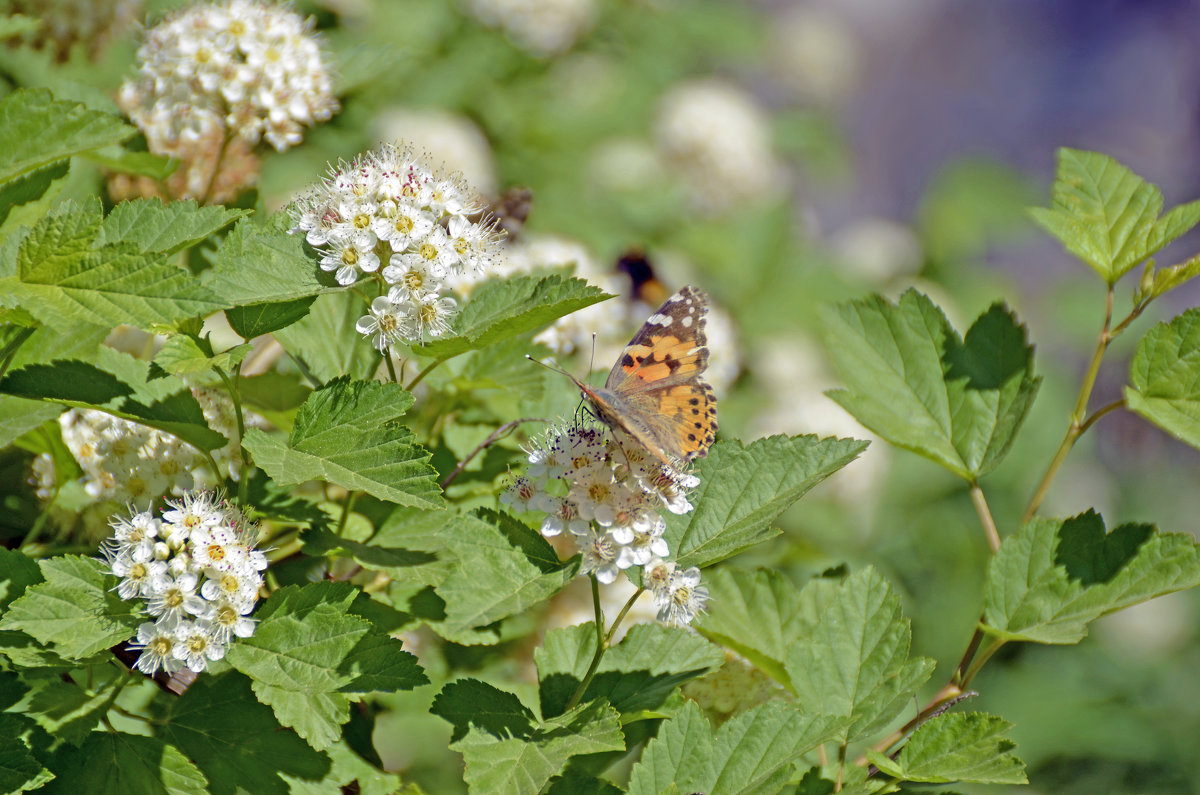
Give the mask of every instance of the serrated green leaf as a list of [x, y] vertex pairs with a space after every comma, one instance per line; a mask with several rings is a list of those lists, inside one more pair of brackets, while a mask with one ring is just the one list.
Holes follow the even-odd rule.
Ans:
[[113, 145], [81, 153], [81, 158], [110, 171], [137, 176], [144, 176], [156, 180], [165, 180], [180, 166], [180, 160], [146, 151], [130, 150], [120, 146]]
[[54, 182], [66, 176], [69, 170], [69, 162], [64, 161], [49, 165], [0, 185], [0, 224], [3, 224], [14, 207], [29, 204], [43, 198], [50, 190]]
[[451, 748], [462, 753], [466, 766], [465, 779], [472, 791], [500, 795], [537, 795], [555, 774], [561, 772], [570, 758], [577, 755], [624, 750], [625, 746], [617, 712], [600, 699], [577, 707], [565, 714], [542, 722], [516, 738], [498, 737], [473, 726], [463, 738], [452, 744]]
[[29, 586], [21, 597], [12, 603], [0, 622], [0, 630], [22, 630], [44, 644], [52, 644], [54, 651], [67, 657], [81, 659], [133, 637], [143, 618], [135, 612], [135, 603], [122, 601], [114, 590], [118, 579], [105, 572], [104, 564], [97, 560], [78, 556], [63, 556], [39, 561], [45, 582]]
[[806, 587], [826, 591], [823, 610], [790, 648], [784, 663], [798, 702], [805, 711], [844, 717], [843, 740], [865, 737], [887, 725], [911, 704], [912, 697], [933, 672], [934, 662], [926, 658], [909, 659], [911, 628], [889, 583], [870, 566], [831, 586], [818, 580]]
[[1108, 534], [1100, 515], [1090, 512], [1065, 520], [1034, 519], [1005, 541], [989, 563], [985, 593], [985, 629], [1002, 638], [1052, 644], [1073, 644], [1087, 635], [1087, 624], [1102, 615], [1163, 595], [1200, 585], [1200, 548], [1190, 534], [1159, 532], [1147, 525], [1123, 525]]
[[302, 236], [288, 234], [291, 222], [286, 213], [278, 213], [260, 225], [252, 219], [242, 219], [226, 237], [219, 250], [214, 268], [205, 275], [205, 283], [230, 306], [289, 301], [339, 289], [333, 278], [320, 270], [317, 260], [306, 253]]
[[161, 728], [162, 737], [184, 753], [208, 778], [210, 791], [215, 795], [252, 792], [256, 795], [286, 795], [290, 791], [280, 775], [317, 780], [328, 773], [330, 766], [328, 759], [311, 748], [293, 732], [279, 725], [269, 708], [259, 703], [252, 694], [249, 682], [241, 674], [229, 673], [218, 676], [200, 676], [171, 707], [166, 722]]
[[1191, 309], [1169, 321], [1155, 325], [1139, 343], [1130, 365], [1130, 385], [1125, 388], [1125, 397], [1128, 408], [1173, 435], [1194, 447], [1200, 447], [1200, 309]]
[[0, 735], [9, 739], [0, 745], [0, 792], [13, 793], [36, 789], [54, 777], [53, 773], [45, 768], [32, 754], [27, 746], [18, 739], [25, 733], [29, 723], [19, 715], [0, 713]]
[[494, 343], [520, 335], [548, 324], [561, 317], [612, 296], [580, 279], [554, 275], [540, 277], [523, 275], [488, 281], [476, 288], [470, 300], [456, 317], [453, 325], [456, 336], [429, 341], [424, 346], [414, 346], [413, 351], [424, 356], [442, 359], [485, 347]]
[[968, 480], [975, 480], [993, 468], [1005, 456], [1036, 394], [1041, 379], [1032, 375], [1032, 347], [1026, 342], [1024, 329], [1004, 306], [994, 305], [976, 320], [963, 341], [939, 309], [924, 295], [909, 289], [895, 305], [878, 296], [841, 305], [823, 313], [825, 343], [847, 388], [826, 393], [861, 423], [896, 446], [916, 452]]
[[109, 348], [101, 348], [93, 363], [75, 360], [63, 360], [40, 364], [31, 364], [7, 374], [0, 382], [0, 391], [20, 397], [39, 399], [77, 408], [94, 408], [125, 419], [170, 433], [202, 450], [216, 449], [227, 445], [229, 440], [207, 426], [201, 407], [185, 383], [174, 377], [150, 379], [150, 364]]
[[343, 741], [334, 744], [324, 751], [331, 760], [331, 768], [328, 774], [319, 780], [313, 781], [287, 775], [280, 775], [288, 785], [290, 795], [325, 795], [332, 792], [356, 792], [362, 795], [420, 795], [419, 791], [403, 790], [400, 776], [380, 770], [359, 756]]
[[136, 199], [117, 204], [105, 219], [95, 245], [102, 246], [126, 243], [133, 245], [138, 252], [171, 254], [193, 246], [248, 214], [248, 210], [228, 209], [219, 205], [200, 207], [192, 199], [165, 204], [155, 199]]
[[310, 297], [281, 302], [253, 304], [234, 307], [226, 310], [225, 315], [232, 329], [246, 340], [283, 329], [303, 319], [308, 315], [315, 298]]
[[870, 751], [867, 755], [882, 771], [887, 764], [887, 773], [899, 780], [932, 783], [965, 782], [997, 784], [1028, 784], [1022, 761], [1011, 752], [1015, 745], [1006, 737], [1013, 725], [1004, 719], [983, 713], [949, 713], [935, 716], [920, 726], [905, 743], [898, 758], [894, 761]]
[[0, 446], [7, 446], [23, 435], [44, 423], [57, 417], [64, 409], [60, 406], [39, 401], [20, 398], [8, 395], [0, 395]]
[[92, 732], [80, 748], [67, 747], [54, 755], [51, 766], [57, 777], [41, 791], [48, 793], [111, 795], [127, 795], [133, 791], [147, 795], [206, 795], [208, 781], [192, 762], [177, 749], [157, 738], [114, 732]]
[[257, 680], [252, 683], [253, 691], [260, 702], [270, 706], [280, 723], [291, 728], [313, 748], [319, 750], [325, 749], [338, 740], [341, 735], [341, 727], [350, 719], [350, 698], [340, 693], [299, 691], [270, 685]]
[[661, 726], [657, 737], [649, 743], [641, 759], [632, 770], [628, 789], [629, 795], [655, 795], [667, 791], [683, 793], [703, 792], [707, 795], [747, 795], [779, 792], [791, 776], [793, 763], [816, 746], [833, 738], [838, 722], [829, 716], [807, 714], [784, 702], [773, 701], [751, 709], [732, 718], [715, 731], [696, 704], [690, 700], [679, 713]]
[[251, 677], [255, 682], [295, 692], [314, 694], [336, 691], [354, 680], [354, 674], [340, 670], [341, 663], [361, 639], [371, 631], [370, 623], [347, 612], [354, 597], [354, 588], [348, 584], [323, 582], [300, 587], [287, 585], [270, 596], [256, 614], [259, 622], [254, 635], [230, 646], [227, 657], [233, 667]]
[[18, 551], [0, 548], [0, 616], [13, 601], [22, 596], [28, 587], [43, 582], [44, 578], [36, 561]]
[[[602, 696], [621, 713], [653, 710], [661, 706], [680, 684], [715, 670], [725, 661], [721, 649], [683, 629], [655, 624], [638, 624], [631, 627], [626, 636], [605, 653], [582, 699], [586, 702]], [[543, 716], [559, 715], [587, 673], [595, 651], [595, 627], [589, 623], [548, 632], [542, 646], [534, 651], [534, 658], [539, 672], [539, 691]]]
[[187, 334], [174, 334], [168, 338], [153, 359], [154, 364], [163, 371], [172, 375], [185, 376], [214, 371], [217, 367], [229, 373], [251, 352], [251, 346], [247, 344], [237, 345], [219, 353], [214, 354], [208, 340]]
[[1110, 285], [1134, 267], [1200, 222], [1200, 201], [1176, 207], [1160, 218], [1164, 201], [1161, 192], [1112, 158], [1096, 152], [1060, 148], [1051, 208], [1035, 208], [1030, 211], [1035, 221], [1063, 243], [1064, 247], [1095, 269]]
[[55, 100], [48, 90], [21, 88], [0, 99], [0, 139], [6, 143], [0, 155], [0, 182], [7, 181], [73, 155], [123, 141], [137, 131], [112, 115], [91, 110], [78, 103]]
[[[1135, 293], [1135, 299], [1152, 299], [1160, 296], [1200, 275], [1200, 256], [1194, 256], [1184, 262], [1155, 271], [1151, 271], [1152, 275], [1148, 289], [1139, 288], [1141, 291], [1140, 295]], [[1152, 268], [1152, 259], [1147, 267]]]
[[167, 261], [164, 255], [142, 253], [131, 242], [100, 246], [96, 242], [101, 230], [102, 216], [98, 199], [78, 207], [69, 201], [47, 214], [21, 242], [17, 258], [17, 277], [2, 280], [8, 291], [45, 325], [60, 327], [65, 320], [109, 327], [126, 324], [147, 328], [209, 313], [227, 306], [185, 270]]
[[817, 484], [856, 458], [868, 443], [850, 439], [772, 436], [745, 445], [738, 440], [720, 440], [710, 450], [708, 456], [697, 461], [694, 473], [701, 483], [688, 498], [696, 508], [683, 516], [671, 514], [667, 517], [668, 527], [664, 535], [680, 567], [705, 567], [731, 556], [778, 534], [770, 525], [780, 514]]
[[316, 379], [323, 382], [343, 376], [359, 379], [370, 379], [377, 369], [380, 361], [379, 354], [368, 344], [364, 344], [361, 336], [354, 328], [357, 320], [367, 312], [362, 302], [354, 293], [344, 292], [318, 296], [309, 306], [307, 314], [289, 325], [276, 330], [274, 336], [290, 355], [299, 360]]
[[94, 694], [89, 694], [77, 684], [53, 677], [40, 685], [32, 695], [25, 713], [38, 722], [47, 732], [72, 745], [80, 745], [108, 712], [120, 692], [118, 688], [111, 687]]
[[750, 576], [745, 573], [720, 568], [705, 572], [705, 585], [710, 592], [707, 612], [698, 616], [693, 625], [696, 630], [709, 639], [737, 652], [790, 690], [791, 684], [784, 665], [788, 650], [807, 627], [806, 617], [801, 610], [802, 597], [798, 588], [779, 572], [760, 569]]
[[449, 573], [436, 590], [445, 602], [446, 619], [434, 627], [442, 636], [468, 643], [468, 632], [521, 612], [548, 599], [573, 579], [578, 570], [578, 560], [559, 561], [554, 549], [536, 532], [509, 516], [485, 509], [479, 509], [474, 514], [446, 518], [439, 535], [455, 557]]
[[459, 741], [473, 728], [497, 737], [513, 736], [520, 737], [529, 736], [537, 722], [536, 717], [515, 695], [474, 679], [463, 679], [446, 684], [435, 698], [429, 711], [449, 722], [453, 727], [452, 741]]
[[352, 381], [342, 378], [311, 394], [297, 415], [288, 440], [254, 429], [247, 431], [243, 443], [254, 457], [256, 464], [282, 486], [310, 480], [323, 480], [401, 505], [429, 508], [441, 507], [442, 498], [436, 472], [429, 464], [430, 455], [414, 442], [414, 434], [397, 421], [413, 403], [413, 397], [397, 385], [374, 382]]

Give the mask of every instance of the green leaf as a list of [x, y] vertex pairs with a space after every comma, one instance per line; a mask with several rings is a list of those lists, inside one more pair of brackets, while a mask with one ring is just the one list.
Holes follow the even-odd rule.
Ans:
[[157, 738], [111, 732], [92, 732], [80, 749], [68, 747], [54, 755], [51, 766], [57, 776], [42, 792], [99, 795], [127, 795], [132, 792], [148, 795], [206, 795], [208, 781], [192, 762], [177, 749]]
[[44, 364], [31, 364], [9, 373], [0, 382], [0, 391], [21, 397], [39, 399], [79, 408], [92, 408], [172, 434], [202, 450], [216, 449], [227, 445], [229, 440], [207, 426], [201, 407], [185, 383], [174, 377], [150, 379], [150, 364], [107, 347], [100, 350], [95, 363], [64, 359]]
[[1051, 207], [1031, 209], [1032, 218], [1047, 231], [1062, 242], [1065, 248], [1091, 266], [1111, 285], [1127, 272], [1200, 222], [1200, 201], [1176, 207], [1160, 218], [1163, 202], [1161, 191], [1112, 158], [1100, 153], [1062, 148], [1058, 152], [1058, 162]]
[[0, 100], [0, 139], [6, 143], [0, 155], [0, 184], [73, 155], [123, 141], [137, 131], [113, 115], [87, 109], [82, 104], [55, 100], [49, 91], [42, 89], [17, 89]]
[[363, 795], [421, 795], [420, 791], [403, 789], [400, 775], [381, 771], [356, 754], [343, 740], [324, 750], [331, 762], [331, 768], [328, 774], [316, 781], [280, 774], [287, 783], [290, 795], [324, 795], [337, 792], [349, 793], [354, 792]]
[[[561, 562], [550, 544], [536, 532], [509, 516], [485, 509], [479, 509], [474, 514], [443, 518], [439, 535], [447, 550], [453, 554], [449, 574], [437, 588], [438, 595], [445, 601], [445, 619], [433, 627], [445, 637], [464, 643], [488, 642], [486, 637], [478, 637], [471, 632], [543, 602], [566, 586], [578, 572], [578, 559]], [[500, 640], [497, 635], [490, 642]]]
[[63, 556], [39, 561], [45, 582], [29, 586], [21, 597], [12, 603], [0, 623], [0, 630], [22, 630], [44, 644], [51, 644], [56, 652], [70, 658], [81, 659], [133, 637], [143, 618], [135, 613], [135, 603], [122, 601], [114, 591], [118, 578], [106, 573], [104, 564], [95, 559], [78, 556]]
[[791, 683], [784, 664], [788, 651], [810, 624], [802, 610], [803, 598], [800, 591], [784, 575], [772, 570], [759, 569], [751, 577], [746, 573], [719, 568], [705, 572], [705, 584], [709, 591], [708, 611], [699, 616], [692, 626], [705, 637], [737, 652], [774, 679], [790, 689]]
[[119, 688], [110, 687], [91, 695], [78, 685], [55, 677], [44, 682], [34, 692], [25, 713], [38, 722], [47, 732], [72, 745], [80, 745], [107, 714], [120, 692]]
[[281, 302], [246, 305], [226, 309], [225, 314], [232, 329], [246, 340], [283, 329], [301, 320], [307, 316], [315, 299], [310, 297]]
[[243, 444], [253, 455], [256, 463], [282, 486], [310, 480], [324, 480], [352, 490], [362, 491], [380, 499], [402, 505], [429, 508], [440, 508], [442, 499], [436, 471], [429, 464], [430, 455], [414, 442], [413, 433], [397, 421], [413, 403], [413, 397], [397, 385], [340, 379], [313, 393], [300, 409], [288, 440], [253, 428], [247, 431]]
[[279, 302], [308, 297], [338, 289], [335, 281], [320, 270], [317, 260], [306, 253], [302, 236], [288, 234], [291, 222], [286, 213], [278, 213], [261, 225], [250, 219], [244, 219], [227, 235], [218, 252], [215, 267], [206, 275], [206, 284], [229, 306]]
[[1102, 517], [1090, 511], [1067, 520], [1034, 519], [1004, 541], [989, 563], [985, 593], [985, 630], [1005, 639], [1054, 644], [1074, 644], [1087, 635], [1087, 623], [1101, 616], [1162, 595], [1200, 585], [1200, 548], [1190, 534], [1157, 532], [1152, 526], [1128, 524], [1106, 533]]
[[772, 701], [735, 716], [714, 731], [696, 703], [688, 700], [682, 710], [661, 726], [657, 737], [648, 744], [639, 762], [633, 767], [628, 788], [629, 795], [658, 795], [664, 792], [692, 793], [701, 791], [707, 795], [749, 795], [779, 791], [790, 778], [793, 764], [816, 746], [833, 738], [836, 721], [828, 716], [803, 713], [787, 702]]
[[171, 707], [161, 731], [162, 737], [185, 754], [207, 778], [212, 795], [232, 795], [249, 792], [259, 795], [286, 795], [290, 790], [280, 776], [285, 775], [306, 779], [320, 779], [329, 771], [329, 760], [311, 748], [293, 732], [280, 726], [270, 710], [254, 698], [248, 681], [240, 674], [229, 673], [218, 676], [200, 676]]
[[7, 395], [0, 395], [0, 447], [11, 444], [20, 437], [49, 420], [55, 419], [63, 410], [61, 406]]
[[[721, 649], [684, 629], [653, 624], [633, 625], [622, 640], [605, 653], [593, 679], [583, 694], [583, 702], [603, 697], [621, 713], [654, 710], [661, 706], [680, 684], [716, 670], [725, 660]], [[595, 627], [591, 624], [581, 624], [547, 633], [543, 646], [535, 650], [534, 657], [538, 670], [542, 714], [549, 716], [560, 714], [587, 672], [595, 651]]]
[[535, 795], [576, 755], [625, 750], [618, 714], [601, 699], [580, 705], [563, 715], [539, 722], [508, 693], [475, 682], [464, 686], [462, 682], [447, 685], [435, 700], [432, 711], [440, 716], [461, 715], [469, 709], [461, 697], [472, 694], [479, 713], [467, 720], [471, 727], [464, 732], [456, 732], [457, 739], [450, 747], [462, 753], [466, 764], [465, 779], [472, 791], [500, 795]]
[[0, 735], [8, 739], [0, 745], [0, 792], [11, 793], [37, 789], [54, 777], [31, 753], [28, 747], [19, 739], [25, 732], [28, 724], [20, 715], [0, 713]]
[[47, 214], [22, 241], [17, 255], [18, 275], [0, 281], [22, 306], [46, 325], [61, 327], [64, 322], [77, 322], [109, 327], [126, 324], [147, 328], [209, 313], [227, 306], [185, 270], [166, 260], [165, 255], [141, 252], [133, 243], [98, 244], [103, 221], [99, 199], [77, 206], [69, 201]]
[[315, 378], [323, 382], [344, 376], [360, 379], [370, 379], [377, 369], [380, 361], [379, 355], [354, 329], [356, 321], [367, 312], [361, 300], [354, 293], [344, 292], [319, 296], [310, 304], [307, 314], [287, 326], [276, 330], [275, 337], [288, 353], [300, 361]]
[[252, 347], [248, 344], [238, 345], [215, 354], [208, 339], [189, 334], [173, 334], [168, 338], [153, 359], [154, 364], [164, 372], [178, 376], [185, 376], [210, 372], [220, 368], [229, 374], [249, 353]]
[[193, 199], [165, 204], [155, 199], [136, 199], [117, 204], [106, 218], [95, 245], [104, 246], [126, 243], [133, 245], [138, 252], [171, 254], [193, 246], [250, 213], [246, 210], [230, 209], [220, 206], [199, 207]]
[[435, 698], [430, 708], [430, 712], [448, 721], [453, 727], [452, 740], [457, 741], [465, 737], [469, 730], [474, 728], [495, 736], [528, 736], [536, 722], [536, 717], [515, 695], [474, 679], [462, 679], [445, 685]]
[[880, 730], [911, 706], [912, 697], [933, 672], [934, 662], [926, 658], [909, 659], [911, 636], [910, 622], [902, 615], [899, 603], [888, 582], [871, 567], [851, 575], [837, 585], [816, 580], [805, 588], [818, 591], [823, 610], [808, 618], [798, 640], [789, 648], [785, 665], [799, 704], [807, 711], [847, 718], [842, 737], [847, 742]]
[[976, 320], [963, 341], [936, 305], [915, 290], [908, 290], [895, 305], [878, 296], [841, 305], [824, 313], [824, 341], [847, 388], [826, 393], [868, 428], [895, 445], [918, 453], [968, 480], [976, 480], [1000, 462], [1008, 450], [1036, 394], [1041, 379], [1032, 375], [1032, 347], [1026, 341], [1024, 328], [1002, 305], [994, 305]]
[[273, 593], [256, 615], [260, 620], [254, 635], [230, 646], [226, 657], [233, 667], [251, 677], [256, 695], [272, 707], [281, 723], [292, 727], [316, 748], [328, 746], [338, 738], [340, 725], [349, 719], [349, 699], [337, 692], [357, 678], [355, 673], [343, 667], [344, 661], [372, 628], [369, 621], [347, 613], [355, 595], [355, 589], [347, 583], [322, 582], [300, 587], [288, 586]]
[[111, 171], [138, 176], [145, 176], [155, 180], [166, 180], [180, 165], [180, 160], [146, 151], [130, 150], [120, 146], [113, 145], [82, 153], [81, 158]]
[[484, 347], [542, 327], [563, 316], [611, 297], [599, 289], [588, 284], [584, 280], [557, 275], [541, 276], [524, 275], [488, 281], [478, 287], [455, 319], [454, 329], [456, 336], [427, 342], [424, 346], [414, 346], [413, 351], [424, 356], [442, 359]]
[[1130, 366], [1130, 385], [1124, 389], [1127, 407], [1178, 438], [1195, 447], [1200, 447], [1200, 309], [1193, 308], [1167, 322], [1157, 324], [1140, 341]]
[[0, 548], [0, 615], [15, 600], [24, 594], [28, 587], [45, 581], [36, 561], [17, 551]]
[[1015, 745], [1006, 737], [1013, 725], [1001, 718], [983, 713], [949, 713], [936, 716], [921, 725], [905, 743], [898, 758], [893, 761], [873, 751], [868, 751], [868, 757], [881, 770], [898, 780], [932, 783], [965, 782], [997, 784], [1028, 784], [1022, 761], [1011, 752]]
[[14, 207], [29, 204], [45, 197], [55, 182], [66, 176], [69, 170], [69, 164], [66, 160], [44, 167], [0, 185], [0, 224], [3, 224]]
[[694, 473], [702, 482], [688, 497], [695, 507], [689, 514], [667, 516], [668, 526], [665, 536], [680, 567], [705, 567], [736, 554], [778, 534], [770, 525], [780, 514], [821, 481], [856, 458], [868, 443], [849, 439], [772, 436], [745, 445], [737, 440], [719, 440], [710, 450], [708, 456], [697, 462]]

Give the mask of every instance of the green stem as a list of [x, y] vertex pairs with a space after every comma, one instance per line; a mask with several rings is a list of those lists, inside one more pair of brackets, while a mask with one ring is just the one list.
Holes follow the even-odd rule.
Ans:
[[604, 632], [604, 618], [600, 601], [599, 582], [593, 575], [589, 575], [592, 590], [594, 613], [594, 624], [596, 631], [596, 648], [588, 670], [564, 708], [563, 713], [568, 712], [578, 705], [587, 688], [594, 677], [608, 645]]
[[983, 491], [977, 482], [972, 482], [970, 488], [971, 499], [985, 532], [992, 553], [998, 552], [1000, 545], [1000, 540], [996, 524], [990, 510]]
[[[1110, 331], [1114, 296], [1113, 287], [1109, 286], [1106, 298], [1105, 319], [1073, 410], [1067, 430], [1055, 454], [1043, 475], [1022, 517], [1023, 524], [1033, 518], [1047, 494], [1054, 479], [1073, 446], [1085, 428], [1084, 423], [1087, 413], [1087, 406], [1097, 378], [1102, 359], [1116, 332]], [[1123, 329], [1135, 314], [1131, 314], [1118, 328]]]
[[199, 205], [206, 205], [212, 193], [217, 177], [220, 172], [221, 164], [232, 137], [228, 129], [222, 139], [204, 194], [198, 200]]
[[1126, 403], [1124, 399], [1120, 399], [1106, 405], [1096, 411], [1081, 424], [1081, 433], [1085, 431], [1101, 418], [1111, 412], [1125, 407]]
[[407, 391], [412, 391], [414, 387], [424, 379], [426, 375], [452, 357], [444, 357], [435, 360], [428, 365], [415, 376], [404, 388]]
[[[245, 433], [244, 413], [239, 391], [235, 386], [240, 377], [240, 363], [232, 379], [219, 367], [214, 368], [229, 393], [234, 405], [238, 436], [237, 443], [238, 451], [242, 462], [238, 484], [238, 505], [242, 508], [246, 508], [248, 492], [248, 484], [252, 466], [252, 457], [242, 444]], [[221, 477], [220, 472], [215, 472], [217, 478]]]
[[348, 518], [352, 510], [359, 493], [358, 491], [352, 490], [347, 492], [346, 496], [342, 502], [342, 508], [335, 534], [340, 538], [344, 531]]
[[383, 355], [389, 374], [392, 383], [399, 384], [400, 382], [391, 356], [390, 347]]
[[978, 655], [973, 664], [963, 677], [961, 687], [966, 688], [987, 662], [1006, 642], [1003, 638], [994, 638], [984, 650]]

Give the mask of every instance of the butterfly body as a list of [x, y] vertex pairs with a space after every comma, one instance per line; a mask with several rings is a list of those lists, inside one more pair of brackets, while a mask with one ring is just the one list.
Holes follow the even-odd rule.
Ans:
[[599, 420], [631, 437], [664, 463], [672, 466], [705, 456], [714, 439], [717, 428], [715, 397], [711, 387], [700, 378], [709, 363], [704, 329], [708, 300], [701, 290], [688, 286], [668, 298], [633, 337], [608, 375], [604, 388], [596, 389], [571, 376], [574, 382], [591, 405]]

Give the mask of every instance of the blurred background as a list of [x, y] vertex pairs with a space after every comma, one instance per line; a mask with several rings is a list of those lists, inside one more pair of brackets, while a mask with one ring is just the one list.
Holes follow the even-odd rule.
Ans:
[[[1027, 425], [1006, 462], [982, 483], [1003, 534], [1010, 532], [1060, 437], [1103, 316], [1103, 284], [1031, 224], [1023, 208], [1048, 202], [1057, 146], [1105, 151], [1163, 190], [1168, 206], [1200, 196], [1200, 3], [1195, 0], [996, 0], [986, 3], [866, 0], [305, 0], [294, 7], [313, 18], [338, 74], [342, 111], [285, 154], [264, 153], [258, 189], [267, 208], [278, 209], [335, 162], [390, 140], [409, 139], [499, 204], [533, 201], [523, 224], [513, 223], [510, 256], [532, 267], [565, 264], [620, 297], [562, 325], [542, 341], [564, 357], [582, 349], [574, 370], [585, 367], [592, 329], [600, 331], [595, 360], [604, 364], [666, 290], [695, 282], [715, 299], [712, 379], [720, 394], [722, 435], [746, 440], [775, 432], [872, 437], [821, 393], [837, 384], [820, 342], [818, 306], [877, 292], [893, 297], [912, 285], [934, 297], [960, 331], [993, 302], [1004, 301], [1027, 323], [1044, 383]], [[1037, 793], [1188, 793], [1200, 777], [1200, 594], [1171, 596], [1101, 621], [1078, 648], [1007, 647], [975, 682], [982, 695], [971, 704], [1016, 722], [1013, 735]], [[963, 484], [929, 462], [880, 443], [784, 515], [778, 540], [725, 566], [773, 566], [801, 582], [830, 566], [874, 564], [900, 589], [914, 628], [914, 652], [938, 659], [935, 688], [955, 665], [978, 617], [987, 548]], [[1109, 524], [1150, 521], [1167, 530], [1195, 532], [1200, 508], [1200, 455], [1128, 413], [1110, 414], [1076, 447], [1042, 511], [1064, 517], [1095, 506]], [[154, 21], [178, 2], [10, 2], [10, 10], [64, 15], [58, 38], [0, 50], [0, 72], [10, 84], [47, 84], [60, 95], [102, 104], [134, 69], [139, 21]], [[458, 758], [444, 749], [450, 726], [423, 713], [436, 688], [396, 697], [374, 729], [383, 760], [434, 792], [455, 792]], [[1111, 351], [1092, 401], [1096, 407], [1119, 397], [1133, 346], [1146, 329], [1200, 298], [1184, 290], [1149, 311]], [[496, 670], [517, 666], [523, 647], [466, 653], [446, 664]], [[1200, 248], [1195, 233], [1172, 245], [1157, 262], [1174, 265]], [[1128, 305], [1131, 283], [1118, 289], [1118, 310]], [[72, 173], [83, 189], [98, 176]]]

